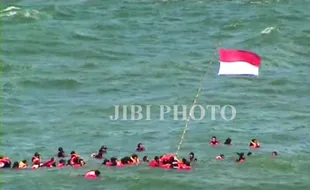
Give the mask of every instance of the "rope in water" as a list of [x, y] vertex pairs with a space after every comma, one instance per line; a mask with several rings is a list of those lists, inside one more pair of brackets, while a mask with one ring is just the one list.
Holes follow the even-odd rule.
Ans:
[[207, 71], [206, 71], [201, 81], [200, 86], [194, 100], [189, 113], [186, 121], [185, 125], [180, 141], [176, 152], [175, 155], [178, 155], [179, 149], [180, 151], [181, 146], [183, 143], [185, 135], [188, 129], [189, 122], [191, 118], [192, 114], [194, 114], [192, 109], [195, 105], [199, 97], [201, 91], [203, 87], [204, 82], [207, 75]]

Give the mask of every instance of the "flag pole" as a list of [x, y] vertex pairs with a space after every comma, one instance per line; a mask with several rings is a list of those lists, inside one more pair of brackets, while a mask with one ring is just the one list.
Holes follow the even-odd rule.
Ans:
[[[189, 121], [190, 123], [191, 115], [193, 114], [192, 111], [193, 106], [195, 105], [200, 95], [201, 90], [202, 90], [205, 79], [207, 75], [207, 71], [206, 71], [201, 80], [199, 88], [192, 105], [190, 111], [190, 112], [187, 118], [182, 135], [175, 154], [177, 156], [182, 144], [183, 144], [184, 138], [186, 133], [188, 129]], [[215, 56], [219, 50], [221, 45], [219, 40], [218, 44], [218, 47], [216, 53], [215, 51]], [[212, 62], [213, 61], [208, 62], [211, 64]]]
[[[193, 113], [192, 109], [193, 107], [196, 103], [200, 95], [201, 90], [202, 90], [205, 79], [207, 75], [207, 71], [206, 71], [203, 76], [200, 83], [200, 86], [194, 100], [187, 118], [184, 128], [183, 133], [182, 133], [180, 141], [175, 154], [177, 156], [182, 144], [183, 144], [184, 138], [186, 133], [188, 129], [188, 127], [191, 117]], [[211, 60], [210, 63], [211, 65]]]

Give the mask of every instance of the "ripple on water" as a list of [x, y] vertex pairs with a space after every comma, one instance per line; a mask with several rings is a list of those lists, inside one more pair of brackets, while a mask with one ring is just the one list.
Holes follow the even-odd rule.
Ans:
[[35, 88], [52, 89], [75, 89], [79, 87], [82, 83], [74, 79], [51, 79], [39, 77], [35, 78], [27, 79], [25, 79], [19, 82], [20, 85], [24, 87], [31, 88]]

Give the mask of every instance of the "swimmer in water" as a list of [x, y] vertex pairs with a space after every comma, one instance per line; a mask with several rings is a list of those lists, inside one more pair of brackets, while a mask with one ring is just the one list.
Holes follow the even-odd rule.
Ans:
[[11, 168], [11, 160], [7, 157], [0, 156], [0, 168]]
[[64, 158], [65, 157], [65, 153], [62, 147], [59, 147], [58, 150], [57, 157], [60, 158]]
[[98, 154], [95, 153], [91, 154], [91, 157], [98, 159], [103, 159], [103, 152], [99, 152]]
[[215, 158], [218, 160], [223, 160], [224, 159], [224, 155], [222, 154], [218, 156]]
[[254, 139], [252, 139], [249, 145], [250, 148], [260, 148], [260, 144], [258, 140]]
[[224, 143], [226, 145], [232, 145], [232, 140], [229, 138], [227, 138]]
[[[111, 157], [110, 160], [109, 166], [116, 166], [120, 165], [120, 162], [116, 157]], [[121, 165], [122, 164], [124, 165], [126, 164], [123, 164], [121, 161]]]
[[102, 163], [102, 165], [105, 165], [109, 162], [111, 161], [107, 159], [104, 159]]
[[51, 168], [52, 167], [56, 167], [56, 162], [53, 156], [51, 159], [43, 164], [42, 167], [47, 167]]
[[84, 166], [86, 164], [84, 160], [83, 159], [79, 159], [78, 164], [79, 162], [80, 166]]
[[246, 160], [244, 153], [238, 153], [236, 154], [240, 157], [235, 161], [238, 162], [245, 162], [245, 158]]
[[61, 159], [58, 164], [57, 167], [59, 168], [63, 168], [66, 164], [65, 160], [63, 159]]
[[19, 168], [19, 164], [16, 160], [13, 164], [12, 169], [18, 169]]
[[80, 158], [80, 156], [79, 155], [74, 152], [76, 151], [73, 151], [71, 152], [70, 165], [80, 164], [78, 162]]
[[142, 143], [138, 143], [140, 144], [137, 144], [136, 152], [137, 150], [137, 152], [141, 152], [145, 151], [145, 148]]
[[91, 170], [87, 172], [84, 177], [87, 179], [97, 179], [100, 175], [100, 171], [98, 170]]
[[150, 162], [149, 167], [159, 167], [160, 165], [160, 160], [158, 156], [155, 156], [153, 160]]
[[18, 168], [28, 168], [28, 165], [27, 160], [24, 160], [18, 163]]
[[91, 154], [91, 158], [92, 157], [96, 159], [103, 159], [104, 158], [104, 154], [108, 153], [107, 152], [107, 147], [103, 145], [103, 147], [102, 145], [100, 149], [99, 149], [97, 154], [95, 153]]
[[274, 152], [273, 150], [272, 155], [274, 157], [278, 156], [278, 154], [275, 150]]
[[32, 158], [32, 168], [35, 169], [39, 167], [40, 167], [41, 163], [40, 155], [37, 151]]
[[183, 158], [182, 159], [181, 165], [182, 164], [183, 165], [190, 166], [190, 163], [187, 159]]
[[195, 156], [193, 152], [190, 152], [189, 155], [189, 161], [192, 162], [197, 161], [197, 157], [196, 159]]
[[220, 143], [214, 135], [211, 139], [210, 143], [209, 141], [210, 145], [215, 146], [219, 145]]
[[142, 160], [144, 161], [142, 162], [149, 162], [149, 160], [147, 156], [144, 156]]
[[103, 153], [101, 154], [106, 154], [107, 152], [108, 147], [107, 149], [107, 147], [103, 145], [104, 146], [100, 146], [102, 147], [98, 150], [98, 154]]
[[176, 169], [178, 168], [179, 164], [178, 160], [173, 157], [172, 156], [168, 162], [171, 166], [171, 168]]
[[190, 162], [188, 161], [184, 158], [183, 157], [181, 162], [178, 162], [178, 168], [176, 169], [181, 169], [182, 170], [187, 169], [191, 169]]
[[136, 165], [139, 164], [139, 159], [137, 155], [135, 154], [134, 154], [130, 157], [128, 157], [128, 156], [121, 159], [121, 163], [125, 165], [136, 164]]

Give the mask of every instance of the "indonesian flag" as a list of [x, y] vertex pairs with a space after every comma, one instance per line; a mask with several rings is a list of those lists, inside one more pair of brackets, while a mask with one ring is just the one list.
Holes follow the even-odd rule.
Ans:
[[219, 56], [220, 66], [219, 70], [218, 75], [251, 75], [258, 76], [259, 74], [259, 68], [261, 64], [261, 60], [260, 56], [252, 52], [240, 50], [226, 49], [219, 48]]

